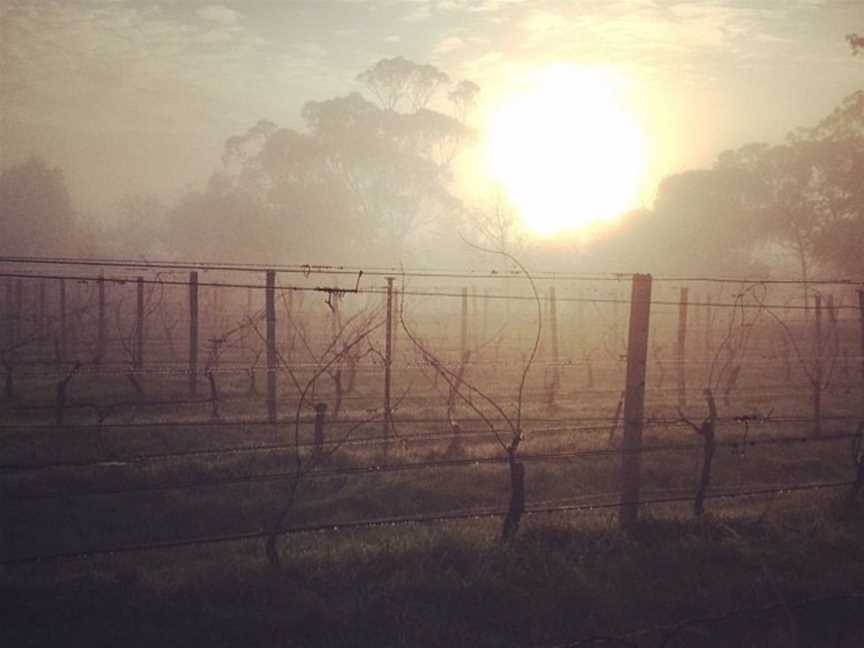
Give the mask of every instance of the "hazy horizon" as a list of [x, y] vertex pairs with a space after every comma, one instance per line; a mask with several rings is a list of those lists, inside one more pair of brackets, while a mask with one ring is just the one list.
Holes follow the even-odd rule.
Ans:
[[265, 118], [283, 127], [299, 128], [304, 103], [365, 91], [355, 76], [382, 58], [402, 56], [416, 62], [434, 64], [456, 81], [467, 78], [481, 87], [469, 124], [483, 133], [490, 116], [539, 69], [552, 65], [611, 70], [627, 80], [626, 97], [650, 145], [640, 191], [641, 204], [650, 204], [660, 178], [672, 173], [710, 165], [720, 151], [752, 141], [778, 142], [793, 128], [814, 124], [861, 84], [864, 72], [843, 37], [864, 23], [864, 4], [856, 2], [558, 2], [518, 0], [400, 2], [380, 1], [249, 3], [83, 1], [64, 3], [9, 2], [0, 10], [2, 70], [0, 158], [4, 167], [35, 154], [64, 169], [78, 212], [108, 218], [119, 200], [128, 195], [154, 194], [170, 205], [189, 189], [201, 189], [218, 166], [225, 141]]

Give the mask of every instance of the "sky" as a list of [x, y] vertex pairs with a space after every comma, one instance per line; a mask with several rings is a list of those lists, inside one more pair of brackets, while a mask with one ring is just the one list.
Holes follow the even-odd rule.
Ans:
[[468, 78], [482, 87], [471, 123], [482, 131], [496, 108], [545, 66], [563, 64], [614, 70], [627, 81], [626, 95], [651, 151], [641, 199], [648, 204], [657, 182], [666, 174], [710, 164], [720, 151], [752, 141], [779, 142], [790, 129], [815, 123], [851, 92], [864, 87], [864, 61], [851, 55], [845, 34], [864, 31], [864, 0], [693, 1], [629, 0], [356, 0], [207, 2], [146, 0], [0, 1], [0, 161], [4, 166], [35, 153], [64, 168], [79, 209], [108, 219], [117, 202], [127, 194], [154, 193], [170, 203], [184, 191], [201, 187], [218, 166], [224, 141], [266, 118], [282, 126], [299, 127], [302, 104], [364, 90], [354, 77], [382, 58], [398, 56], [438, 66], [455, 81]]

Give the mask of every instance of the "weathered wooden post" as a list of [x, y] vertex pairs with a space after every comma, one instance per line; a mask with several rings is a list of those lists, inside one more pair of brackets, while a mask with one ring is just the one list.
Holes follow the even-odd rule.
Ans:
[[4, 308], [3, 311], [4, 337], [3, 342], [4, 346], [11, 346], [14, 341], [14, 317], [13, 286], [11, 278], [5, 279], [5, 291], [3, 304]]
[[323, 402], [315, 403], [315, 412], [316, 412], [314, 425], [313, 450], [313, 460], [317, 462], [323, 461], [324, 457], [325, 427], [325, 420], [327, 408], [327, 404]]
[[12, 343], [17, 343], [20, 338], [23, 337], [22, 332], [23, 308], [24, 295], [23, 294], [23, 281], [19, 277], [15, 282], [15, 294]]
[[399, 323], [401, 320], [401, 312], [403, 295], [401, 295], [398, 288], [394, 288], [393, 293], [393, 311], [395, 318], [392, 329], [391, 351], [391, 355], [394, 360], [397, 356], [397, 346], [399, 330]]
[[461, 293], [461, 320], [460, 343], [460, 362], [464, 362], [468, 351], [468, 288], [463, 286]]
[[472, 351], [475, 356], [479, 350], [480, 343], [481, 343], [478, 329], [479, 313], [479, 302], [477, 289], [476, 285], [471, 285], [471, 296], [472, 312], [471, 314], [473, 325], [470, 330], [471, 334], [471, 345]]
[[487, 286], [483, 291], [481, 336], [483, 343], [488, 343], [488, 339], [489, 331], [488, 322], [490, 294], [490, 290]]
[[278, 415], [277, 406], [277, 365], [276, 328], [275, 297], [275, 270], [267, 270], [266, 275], [265, 300], [267, 367], [267, 401], [268, 421], [276, 424]]
[[143, 368], [144, 330], [144, 286], [143, 277], [138, 276], [136, 282], [136, 323], [135, 332], [136, 336], [133, 366], [136, 370]]
[[706, 367], [706, 383], [707, 377], [710, 373], [713, 360], [712, 320], [712, 301], [710, 295], [705, 298], [704, 315], [704, 344]]
[[14, 533], [13, 526], [13, 518], [11, 514], [11, 508], [6, 491], [6, 479], [0, 482], [0, 560], [11, 560], [13, 556]]
[[639, 512], [642, 431], [644, 414], [645, 380], [646, 374], [652, 280], [651, 275], [638, 275], [633, 275], [631, 298], [627, 353], [626, 379], [620, 485], [620, 503], [619, 522], [623, 529], [632, 528], [638, 520]]
[[197, 394], [198, 345], [199, 329], [198, 271], [190, 271], [189, 290], [189, 312], [190, 316], [189, 321], [189, 365], [188, 369], [189, 373], [189, 392], [193, 395]]
[[814, 433], [817, 435], [821, 434], [822, 428], [821, 424], [822, 420], [822, 402], [823, 376], [823, 351], [822, 328], [822, 298], [821, 294], [817, 293], [814, 300], [815, 303], [814, 308], [814, 371], [812, 380], [813, 394], [813, 405]]
[[575, 307], [575, 332], [569, 337], [572, 339], [571, 358], [575, 358], [580, 354], [584, 354], [586, 345], [587, 337], [585, 330], [585, 295], [584, 290], [580, 288], [577, 294], [577, 301]]
[[44, 281], [39, 281], [38, 286], [38, 308], [37, 333], [40, 338], [45, 336], [47, 330], [46, 327], [46, 289]]
[[858, 290], [859, 312], [860, 336], [860, 343], [859, 347], [861, 367], [862, 388], [864, 388], [864, 288]]
[[677, 379], [678, 405], [682, 408], [686, 406], [686, 340], [688, 308], [688, 287], [681, 287], [680, 292], [678, 322], [677, 347]]
[[389, 436], [392, 430], [391, 387], [392, 347], [393, 301], [393, 291], [394, 277], [387, 277], [386, 300], [385, 358], [384, 411], [384, 418], [383, 431], [385, 436]]
[[58, 360], [61, 364], [66, 361], [68, 354], [68, 344], [66, 290], [66, 286], [65, 279], [59, 278], [59, 312], [58, 316], [59, 328], [58, 348], [59, 356]]
[[98, 313], [96, 355], [95, 361], [97, 368], [101, 368], [103, 363], [106, 350], [107, 340], [106, 341], [107, 329], [106, 296], [104, 276], [101, 273], [97, 281], [98, 303]]
[[557, 304], [555, 287], [550, 285], [549, 292], [550, 343], [549, 352], [551, 367], [551, 381], [549, 387], [548, 399], [550, 404], [554, 402], [560, 383], [559, 349], [558, 340], [557, 311]]

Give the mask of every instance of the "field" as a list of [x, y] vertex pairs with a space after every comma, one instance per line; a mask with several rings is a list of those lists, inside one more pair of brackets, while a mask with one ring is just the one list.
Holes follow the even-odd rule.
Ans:
[[[640, 364], [632, 339], [630, 277], [535, 274], [530, 281], [504, 268], [493, 272], [405, 272], [335, 268], [281, 268], [267, 280], [264, 268], [20, 263], [4, 266], [3, 361], [6, 377], [0, 435], [3, 587], [12, 597], [7, 630], [22, 645], [74, 643], [264, 645], [570, 645], [576, 641], [631, 645], [858, 645], [864, 576], [861, 542], [862, 331], [859, 298], [853, 286], [654, 278], [644, 336], [644, 409], [635, 413], [626, 367]], [[625, 511], [637, 509], [629, 485], [636, 484], [641, 521], [627, 526]]]

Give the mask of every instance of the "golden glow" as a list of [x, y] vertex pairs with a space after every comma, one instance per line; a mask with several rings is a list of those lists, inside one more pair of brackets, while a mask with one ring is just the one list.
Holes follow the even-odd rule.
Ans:
[[610, 70], [558, 65], [542, 69], [525, 91], [504, 102], [492, 116], [487, 135], [487, 162], [490, 175], [500, 183], [520, 213], [524, 224], [537, 234], [546, 236], [566, 231], [586, 232], [637, 205], [645, 165], [645, 146], [639, 125], [620, 97], [627, 81]]

